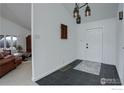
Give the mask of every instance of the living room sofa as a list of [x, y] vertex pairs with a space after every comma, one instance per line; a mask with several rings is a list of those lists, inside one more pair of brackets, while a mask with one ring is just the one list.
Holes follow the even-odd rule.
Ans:
[[18, 67], [19, 63], [20, 65], [22, 61], [21, 58], [15, 57], [16, 56], [9, 54], [7, 54], [4, 52], [1, 53], [0, 51], [0, 78], [6, 74], [10, 71], [16, 68], [17, 65]]

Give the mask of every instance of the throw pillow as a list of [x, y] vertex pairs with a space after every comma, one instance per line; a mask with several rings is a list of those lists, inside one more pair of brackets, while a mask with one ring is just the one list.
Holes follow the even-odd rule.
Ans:
[[0, 52], [3, 52], [3, 50], [4, 49], [0, 48]]
[[8, 55], [4, 57], [6, 59], [12, 57], [12, 55]]
[[3, 59], [4, 57], [3, 53], [1, 51], [0, 53], [0, 59]]

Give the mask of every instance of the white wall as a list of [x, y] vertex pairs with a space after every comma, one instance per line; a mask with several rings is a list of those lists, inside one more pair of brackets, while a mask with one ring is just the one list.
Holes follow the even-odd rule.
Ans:
[[103, 63], [108, 64], [110, 64], [115, 65], [117, 60], [116, 58], [117, 50], [116, 52], [117, 48], [116, 40], [117, 38], [116, 33], [117, 29], [116, 18], [110, 18], [112, 19], [98, 20], [100, 21], [89, 22], [84, 24], [80, 24], [78, 27], [78, 51], [77, 55], [78, 54], [77, 58], [80, 59], [84, 59], [85, 55], [85, 48], [86, 44], [85, 43], [86, 29], [94, 28], [98, 27], [102, 27], [103, 29], [103, 54], [102, 52], [103, 56]]
[[[118, 59], [118, 60], [116, 64], [120, 79], [121, 79], [122, 84], [124, 84], [124, 18], [123, 20], [119, 20], [117, 21], [118, 31], [117, 29], [118, 33], [117, 36], [118, 34], [118, 57], [117, 55]], [[119, 12], [120, 11], [124, 11], [124, 4], [119, 4], [118, 11]], [[117, 12], [117, 14], [118, 14], [118, 13]]]
[[82, 9], [81, 12], [82, 13], [84, 14], [81, 14], [82, 18], [82, 23], [84, 23], [85, 21], [85, 23], [89, 22], [93, 21], [91, 22], [98, 20], [104, 20], [110, 18], [116, 17], [117, 8], [117, 6], [118, 8], [117, 3], [89, 3], [89, 5], [91, 9], [91, 16], [87, 17], [85, 17], [85, 13]]
[[[32, 31], [33, 39], [33, 79], [34, 81], [39, 79], [47, 75], [56, 70], [69, 63], [76, 59], [76, 34], [75, 25], [76, 27], [74, 20], [61, 4], [32, 4], [34, 5], [33, 14], [33, 33]], [[61, 40], [60, 37], [60, 24], [63, 24], [61, 23], [68, 25], [68, 39], [66, 40]]]
[[[85, 17], [85, 7], [80, 9], [80, 13], [82, 21], [82, 23], [92, 22], [91, 21], [93, 22], [94, 21], [106, 19], [116, 17], [117, 13], [118, 3], [89, 3], [88, 5], [90, 6], [91, 10], [91, 16], [89, 16]], [[75, 5], [75, 3], [63, 3], [63, 4], [70, 14], [72, 15], [73, 10]], [[80, 7], [82, 5], [84, 5], [80, 3]]]
[[28, 30], [14, 23], [13, 22], [6, 19], [2, 17], [0, 17], [0, 34], [3, 35], [16, 35], [18, 38], [18, 43], [20, 46], [21, 44], [25, 51], [26, 47], [26, 36], [31, 34], [31, 31]]

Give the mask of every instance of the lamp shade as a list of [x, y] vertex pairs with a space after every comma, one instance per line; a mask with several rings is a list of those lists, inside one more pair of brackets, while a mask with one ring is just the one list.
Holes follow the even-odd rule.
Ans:
[[74, 18], [78, 16], [79, 14], [79, 9], [76, 7], [75, 7], [73, 12], [73, 16]]
[[91, 11], [89, 6], [87, 5], [85, 12], [85, 16], [91, 16]]
[[76, 23], [79, 24], [81, 23], [81, 18], [79, 14], [76, 19]]

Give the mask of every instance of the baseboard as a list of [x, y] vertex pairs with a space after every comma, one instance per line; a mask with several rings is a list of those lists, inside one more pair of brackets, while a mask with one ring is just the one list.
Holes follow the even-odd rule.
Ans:
[[52, 73], [56, 71], [69, 64], [78, 59], [75, 59], [73, 60], [68, 63], [67, 63], [55, 68], [55, 69], [49, 71], [45, 73], [41, 73], [38, 75], [34, 77], [32, 77], [32, 81], [35, 82], [39, 80]]
[[59, 67], [47, 72], [48, 73], [41, 73], [37, 76], [33, 78], [34, 83], [35, 82], [39, 80], [52, 73], [56, 71], [61, 68], [61, 66]]
[[[32, 78], [33, 82], [35, 82], [54, 72], [63, 67], [63, 66], [61, 66], [49, 71], [47, 73], [41, 73], [40, 74]], [[65, 66], [65, 65], [64, 65]]]

